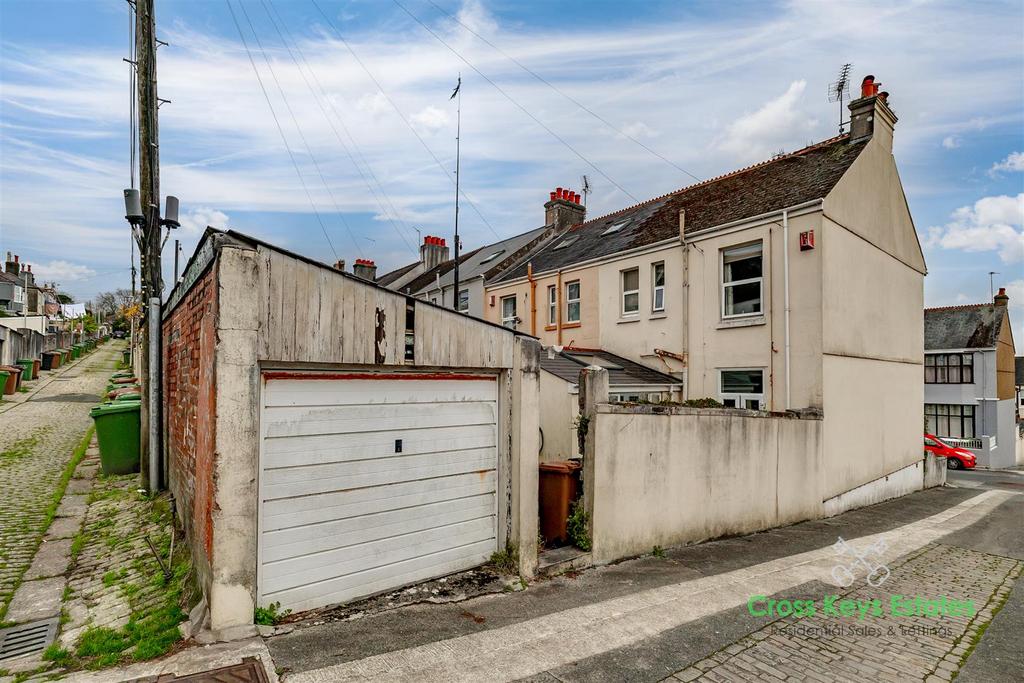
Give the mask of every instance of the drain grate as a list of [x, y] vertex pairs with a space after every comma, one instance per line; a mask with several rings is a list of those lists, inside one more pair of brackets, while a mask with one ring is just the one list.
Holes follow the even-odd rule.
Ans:
[[59, 621], [58, 616], [49, 619], [20, 625], [0, 630], [0, 661], [41, 652], [51, 644], [55, 637]]

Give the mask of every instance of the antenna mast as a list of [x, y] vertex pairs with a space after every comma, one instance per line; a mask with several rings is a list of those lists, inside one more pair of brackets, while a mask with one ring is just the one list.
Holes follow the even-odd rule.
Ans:
[[591, 187], [588, 175], [585, 174], [581, 176], [581, 184], [582, 188], [581, 191], [583, 198], [583, 205], [585, 210], [587, 203], [587, 197], [591, 191]]
[[839, 134], [843, 134], [844, 130], [844, 126], [843, 115], [844, 117], [843, 103], [844, 99], [849, 99], [849, 76], [852, 65], [851, 63], [846, 63], [841, 68], [837, 80], [829, 85], [828, 92], [828, 102], [839, 102]]
[[[457, 97], [457, 131], [456, 140], [457, 146], [455, 179], [456, 185], [454, 230], [454, 274], [453, 309], [458, 311], [459, 301], [459, 266], [460, 244], [458, 229], [459, 209], [460, 175], [461, 114], [461, 74], [460, 72], [456, 89], [452, 94], [453, 98]], [[442, 305], [443, 303], [443, 289], [442, 291]]]

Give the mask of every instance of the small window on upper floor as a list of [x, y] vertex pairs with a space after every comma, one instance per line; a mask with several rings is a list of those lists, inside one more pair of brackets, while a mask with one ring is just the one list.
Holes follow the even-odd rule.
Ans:
[[558, 245], [554, 247], [554, 250], [559, 250], [567, 247], [573, 244], [579, 239], [579, 235], [573, 235], [563, 239]]
[[620, 272], [622, 301], [621, 306], [621, 314], [625, 316], [636, 315], [639, 311], [639, 268], [631, 268]]
[[762, 270], [762, 242], [745, 245], [722, 250], [722, 296], [722, 317], [727, 318], [762, 314], [763, 275]]
[[652, 264], [652, 311], [657, 312], [661, 312], [665, 310], [665, 266], [664, 262], [660, 262]]

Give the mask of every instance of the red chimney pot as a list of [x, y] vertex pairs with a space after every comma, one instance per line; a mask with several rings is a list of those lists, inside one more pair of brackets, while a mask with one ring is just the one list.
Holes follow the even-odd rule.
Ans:
[[[557, 187], [556, 190], [556, 198], [560, 199], [563, 198], [563, 188], [561, 187]], [[17, 256], [16, 259], [17, 261]]]
[[14, 262], [17, 263], [19, 262], [19, 257], [20, 256], [16, 255], [14, 257]]
[[874, 75], [867, 75], [862, 82], [862, 86], [861, 97], [869, 97], [877, 95], [880, 87], [881, 83], [876, 83]]
[[556, 193], [555, 191], [551, 191], [550, 194], [550, 200], [553, 201], [556, 199]]

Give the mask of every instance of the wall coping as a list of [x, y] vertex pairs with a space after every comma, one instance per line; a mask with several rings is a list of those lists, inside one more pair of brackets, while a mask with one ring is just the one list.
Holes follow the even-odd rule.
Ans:
[[729, 417], [775, 419], [789, 419], [823, 421], [823, 412], [816, 409], [794, 410], [782, 412], [762, 411], [732, 408], [698, 408], [679, 405], [659, 404], [599, 403], [596, 407], [596, 413], [628, 415], [683, 415], [717, 417]]

